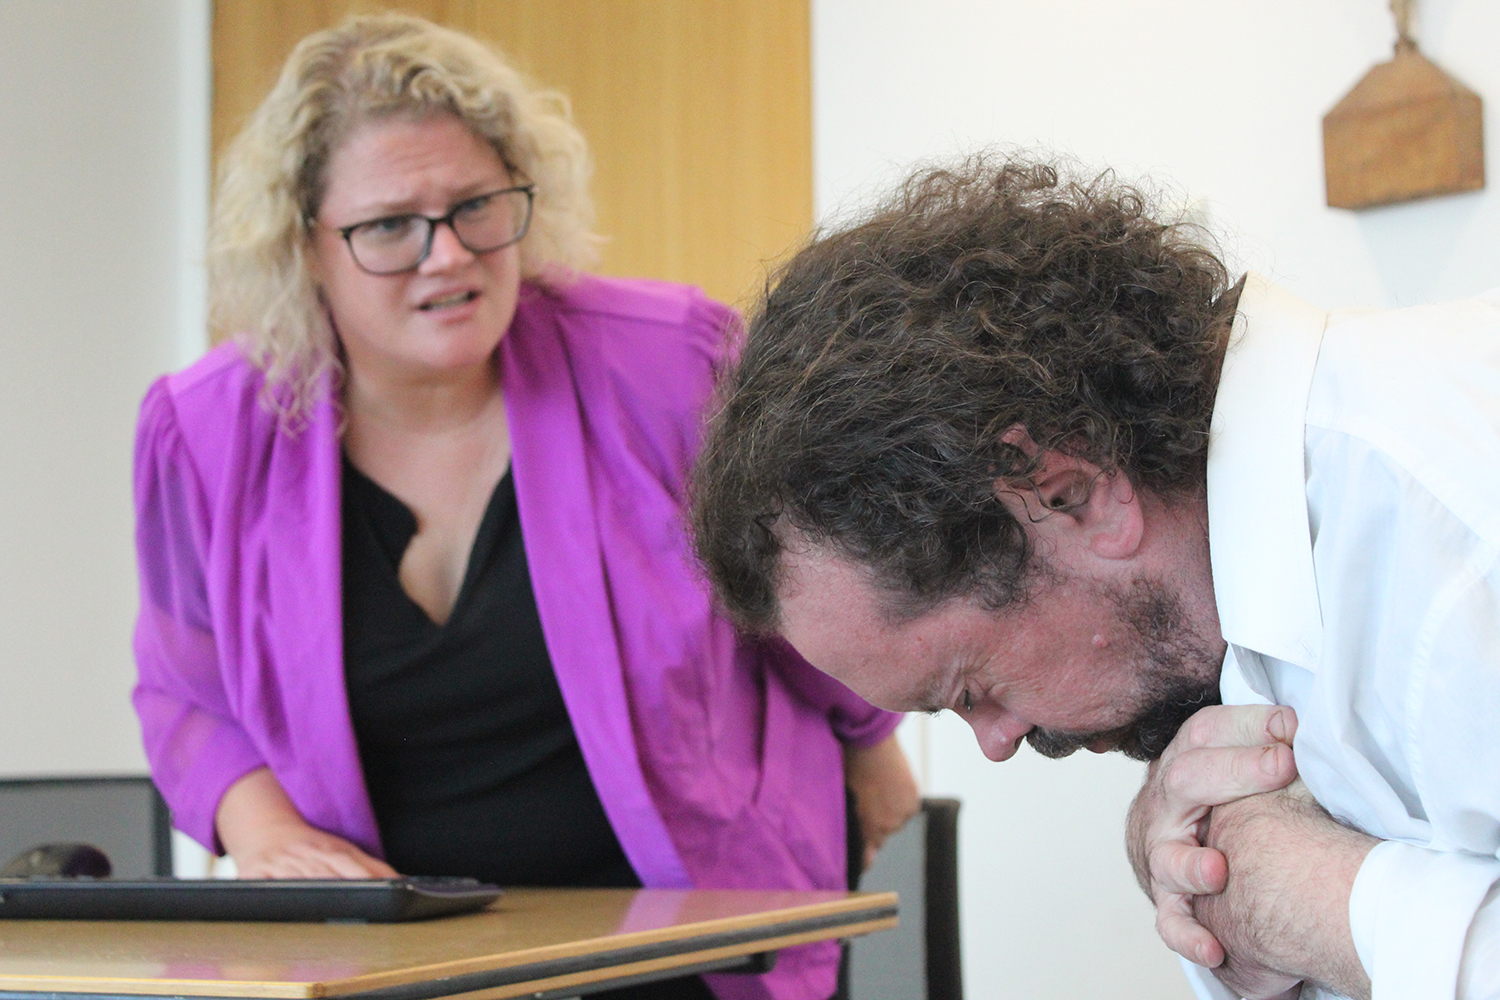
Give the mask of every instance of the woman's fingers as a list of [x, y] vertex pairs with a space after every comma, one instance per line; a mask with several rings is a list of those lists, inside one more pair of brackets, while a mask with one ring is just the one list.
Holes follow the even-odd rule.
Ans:
[[352, 879], [397, 877], [395, 870], [385, 863], [367, 854], [351, 843], [335, 836], [314, 830], [310, 833], [266, 845], [252, 856], [236, 860], [241, 878], [345, 878]]

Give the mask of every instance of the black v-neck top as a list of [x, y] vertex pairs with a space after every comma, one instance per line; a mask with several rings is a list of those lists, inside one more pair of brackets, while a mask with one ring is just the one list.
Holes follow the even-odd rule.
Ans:
[[402, 588], [396, 571], [417, 527], [414, 515], [402, 502], [355, 468], [345, 457], [342, 476], [343, 608], [345, 679], [360, 757], [388, 862], [405, 875], [466, 875], [504, 885], [638, 886], [587, 772], [546, 648], [526, 561], [512, 476], [508, 470], [494, 491], [475, 540], [461, 590], [447, 623], [437, 626]]

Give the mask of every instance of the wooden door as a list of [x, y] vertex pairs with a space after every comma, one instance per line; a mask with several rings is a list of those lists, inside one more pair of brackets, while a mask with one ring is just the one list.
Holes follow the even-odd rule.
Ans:
[[811, 225], [809, 0], [403, 0], [375, 5], [364, 0], [215, 0], [213, 32], [213, 147], [216, 154], [265, 95], [296, 40], [356, 12], [399, 8], [492, 42], [533, 79], [566, 93], [593, 153], [599, 230], [608, 240], [603, 252], [602, 273], [660, 278], [700, 285], [715, 298], [742, 304], [762, 283], [766, 264], [804, 238]]

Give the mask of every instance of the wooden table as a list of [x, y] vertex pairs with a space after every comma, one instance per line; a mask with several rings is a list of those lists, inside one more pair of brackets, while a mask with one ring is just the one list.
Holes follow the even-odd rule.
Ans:
[[705, 971], [765, 971], [769, 953], [786, 946], [892, 928], [897, 924], [894, 893], [796, 892], [792, 891], [513, 889], [484, 912], [409, 924], [313, 924], [0, 920], [0, 1000], [126, 996], [311, 998], [336, 997], [352, 1000], [425, 1000], [436, 997], [490, 998], [577, 996], [616, 986]]

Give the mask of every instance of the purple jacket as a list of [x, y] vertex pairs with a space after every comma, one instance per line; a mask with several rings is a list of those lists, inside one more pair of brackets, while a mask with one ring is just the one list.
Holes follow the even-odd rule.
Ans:
[[[513, 440], [513, 469], [526, 552], [547, 645], [588, 768], [627, 856], [647, 887], [766, 887], [840, 889], [845, 885], [845, 826], [840, 739], [866, 746], [887, 737], [897, 723], [781, 647], [747, 645], [715, 611], [691, 559], [682, 519], [685, 474], [698, 444], [702, 412], [739, 320], [693, 288], [586, 277], [557, 293], [524, 286], [516, 317], [497, 354]], [[252, 769], [268, 765], [308, 821], [381, 855], [379, 836], [363, 780], [345, 692], [341, 627], [339, 414], [326, 397], [301, 429], [289, 433], [262, 404], [263, 377], [231, 343], [151, 387], [142, 406], [134, 458], [138, 555], [143, 596], [134, 644], [140, 677], [134, 695], [152, 771], [180, 829], [213, 847], [215, 810], [227, 786]], [[767, 977], [711, 977], [721, 997], [823, 998], [832, 993], [836, 948], [827, 944], [789, 951]]]

